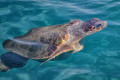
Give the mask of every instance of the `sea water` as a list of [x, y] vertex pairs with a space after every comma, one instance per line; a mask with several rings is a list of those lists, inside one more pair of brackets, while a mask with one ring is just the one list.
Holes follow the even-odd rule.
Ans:
[[62, 24], [68, 22], [72, 19], [79, 19], [85, 21], [92, 18], [99, 18], [99, 19], [108, 21], [108, 27], [101, 31], [92, 35], [88, 36], [85, 38], [84, 49], [79, 52], [73, 54], [68, 58], [64, 60], [54, 61], [50, 61], [41, 66], [40, 67], [40, 62], [29, 60], [25, 67], [17, 69], [18, 68], [16, 68], [4, 73], [0, 71], [0, 80], [120, 80], [120, 0], [0, 0], [0, 55], [5, 54], [3, 53], [7, 52], [2, 46], [2, 44], [6, 39], [25, 34], [26, 32], [32, 28], [51, 25]]

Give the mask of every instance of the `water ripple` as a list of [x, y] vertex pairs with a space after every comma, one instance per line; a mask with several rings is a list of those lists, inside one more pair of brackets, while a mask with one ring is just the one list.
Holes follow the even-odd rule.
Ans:
[[66, 69], [61, 72], [54, 80], [63, 80], [71, 77], [75, 75], [86, 74], [87, 73], [91, 73], [91, 71], [86, 69], [80, 69], [82, 70], [78, 69], [74, 69], [73, 68], [69, 69]]
[[[5, 39], [10, 38], [21, 35], [25, 33], [30, 29], [32, 28], [51, 25], [62, 24], [67, 22], [71, 19], [80, 19], [84, 21], [85, 21], [92, 18], [100, 18], [100, 19], [108, 21], [108, 27], [105, 29], [95, 34], [89, 36], [85, 38], [85, 42], [83, 50], [75, 54], [71, 55], [72, 56], [68, 59], [61, 61], [51, 61], [47, 63], [42, 66], [39, 66], [40, 63], [33, 61], [29, 61], [25, 67], [23, 68], [18, 69], [14, 69], [6, 73], [1, 73], [0, 71], [0, 80], [17, 80], [15, 79], [22, 80], [37, 80], [35, 79], [42, 80], [119, 80], [120, 78], [120, 73], [119, 69], [120, 65], [119, 63], [120, 59], [120, 10], [120, 1], [118, 0], [65, 0], [8, 0], [0, 0], [0, 43], [2, 44]], [[1, 44], [0, 46], [0, 54], [2, 54], [6, 52], [3, 48]]]

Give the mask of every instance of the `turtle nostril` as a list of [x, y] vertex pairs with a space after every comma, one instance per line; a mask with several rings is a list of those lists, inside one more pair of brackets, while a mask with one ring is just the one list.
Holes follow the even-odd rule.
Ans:
[[96, 27], [98, 28], [102, 25], [100, 24], [96, 25]]

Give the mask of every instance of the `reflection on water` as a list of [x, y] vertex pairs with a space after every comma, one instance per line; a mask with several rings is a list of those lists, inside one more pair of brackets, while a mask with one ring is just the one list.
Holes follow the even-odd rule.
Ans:
[[[59, 24], [63, 24], [67, 22], [71, 19], [80, 19], [85, 21], [86, 20], [93, 18], [99, 18], [103, 20], [107, 20], [108, 22], [108, 27], [105, 29], [95, 34], [89, 36], [85, 38], [85, 46], [83, 50], [77, 53], [71, 55], [68, 59], [64, 60], [56, 61], [50, 61], [47, 63], [41, 66], [40, 67], [39, 62], [30, 60], [25, 67], [18, 69], [14, 69], [5, 73], [0, 73], [0, 80], [53, 80], [119, 80], [120, 78], [120, 46], [120, 34], [120, 14], [120, 1], [118, 0], [65, 0], [15, 0], [0, 0], [0, 43], [1, 45], [5, 39], [10, 38], [21, 35], [27, 32], [29, 29], [37, 27], [44, 26]], [[6, 52], [0, 44], [0, 54], [2, 54]]]

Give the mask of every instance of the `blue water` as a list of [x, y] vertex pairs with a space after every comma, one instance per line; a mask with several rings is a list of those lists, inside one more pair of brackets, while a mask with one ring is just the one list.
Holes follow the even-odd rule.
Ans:
[[68, 59], [59, 61], [50, 61], [41, 66], [39, 65], [40, 63], [36, 61], [31, 60], [27, 63], [25, 67], [17, 69], [13, 69], [9, 71], [4, 73], [0, 72], [0, 80], [120, 80], [120, 1], [118, 0], [0, 0], [0, 55], [6, 52], [8, 52], [3, 49], [2, 45], [3, 41], [7, 39], [8, 38], [12, 38], [12, 37], [21, 35], [26, 33], [29, 29], [37, 27], [52, 25], [61, 24], [68, 22], [72, 19], [80, 19], [84, 21], [93, 18], [97, 18], [108, 21], [108, 27], [105, 29], [95, 34], [88, 36], [85, 38], [85, 42], [84, 49], [81, 51], [77, 53], [71, 55]]

